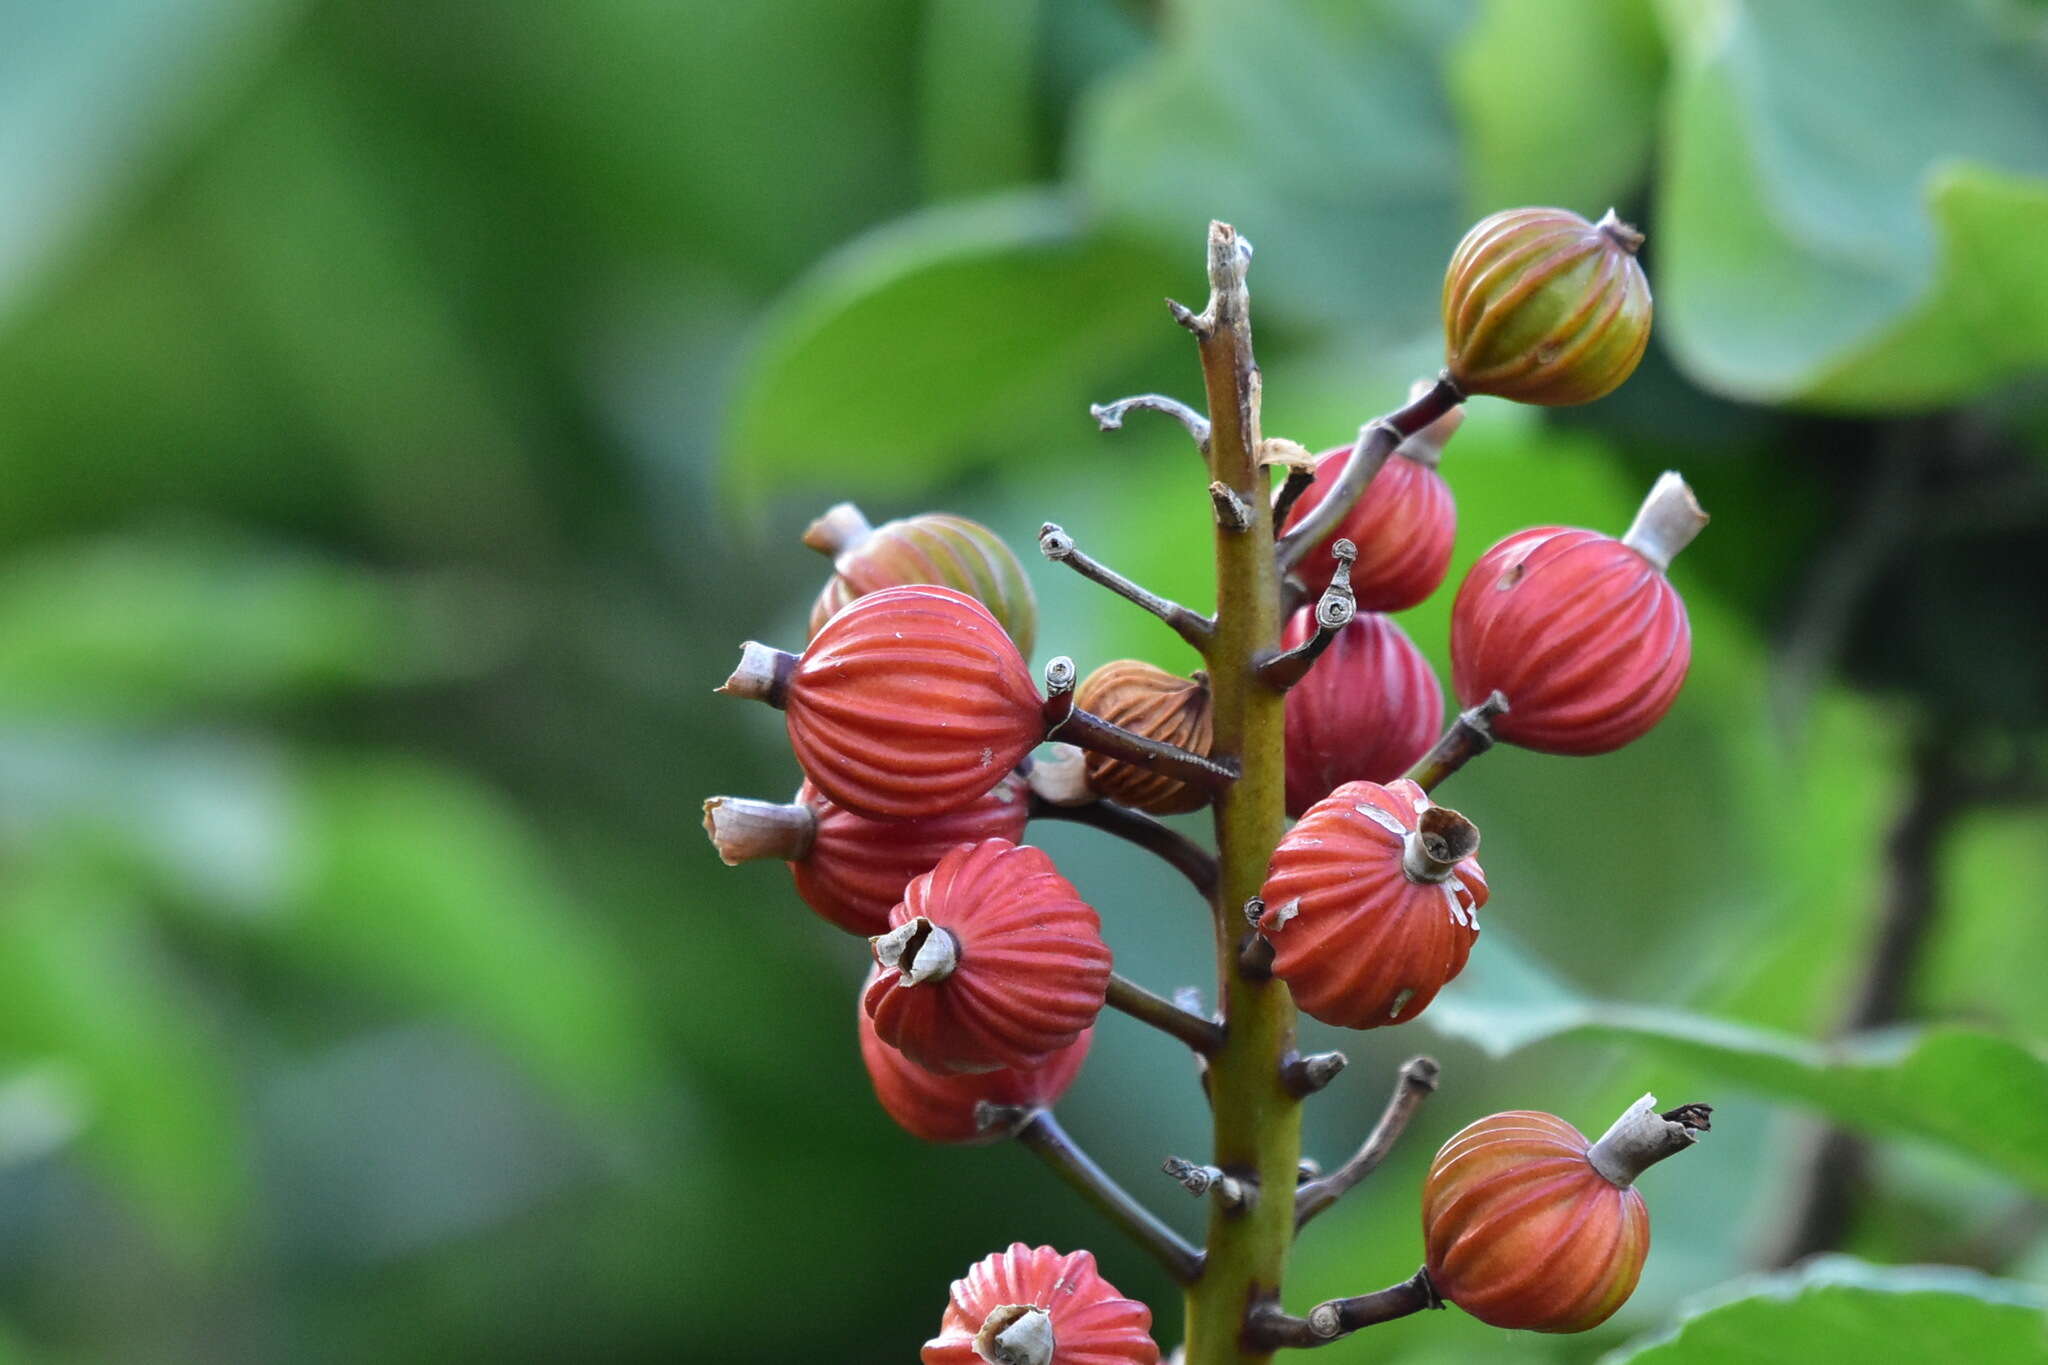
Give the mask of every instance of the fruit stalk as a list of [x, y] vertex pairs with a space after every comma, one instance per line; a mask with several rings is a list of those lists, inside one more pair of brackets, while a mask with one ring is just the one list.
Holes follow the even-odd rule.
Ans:
[[1208, 242], [1209, 301], [1200, 315], [1174, 304], [1174, 315], [1198, 340], [1209, 414], [1208, 473], [1247, 509], [1246, 524], [1220, 519], [1216, 531], [1217, 607], [1214, 632], [1206, 651], [1214, 701], [1214, 755], [1237, 763], [1237, 779], [1217, 794], [1214, 811], [1220, 874], [1211, 910], [1226, 1042], [1211, 1058], [1209, 1079], [1214, 1125], [1211, 1165], [1265, 1193], [1240, 1210], [1212, 1201], [1205, 1268], [1186, 1294], [1185, 1365], [1248, 1365], [1269, 1360], [1272, 1352], [1245, 1339], [1246, 1316], [1257, 1305], [1277, 1301], [1292, 1241], [1294, 1189], [1300, 1153], [1300, 1102], [1282, 1082], [1282, 1066], [1294, 1045], [1296, 1011], [1285, 985], [1275, 980], [1250, 978], [1238, 968], [1243, 906], [1257, 894], [1285, 826], [1283, 696], [1256, 676], [1257, 662], [1277, 651], [1281, 632], [1279, 571], [1275, 561], [1268, 476], [1259, 461], [1259, 377], [1253, 356], [1245, 279], [1251, 249], [1228, 224], [1211, 223]]

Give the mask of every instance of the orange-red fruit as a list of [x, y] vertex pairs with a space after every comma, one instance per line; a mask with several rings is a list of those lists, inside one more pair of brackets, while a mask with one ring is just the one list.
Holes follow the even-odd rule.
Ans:
[[[1099, 667], [1078, 686], [1074, 704], [1135, 734], [1206, 756], [1213, 746], [1213, 700], [1206, 673], [1183, 677], [1138, 660], [1117, 660]], [[1133, 808], [1160, 815], [1192, 812], [1209, 803], [1208, 791], [1117, 759], [1090, 752], [1085, 759], [1090, 786], [1100, 795]]]
[[911, 819], [943, 814], [969, 805], [996, 785], [1043, 737], [1042, 701], [1018, 648], [984, 606], [962, 593], [939, 586], [915, 585], [882, 590], [859, 598], [833, 617], [804, 650], [787, 682], [785, 703], [792, 749], [809, 780], [835, 804], [873, 819]]
[[1646, 349], [1652, 318], [1651, 292], [1635, 255], [1643, 237], [1609, 211], [1596, 225], [1562, 208], [1523, 208], [1494, 214], [1473, 227], [1458, 245], [1447, 270], [1442, 300], [1448, 374], [1461, 391], [1544, 405], [1582, 404], [1609, 393], [1631, 374]]
[[[1004, 1252], [988, 1256], [953, 1284], [939, 1334], [922, 1347], [922, 1365], [986, 1365], [990, 1360], [1017, 1359], [1036, 1365], [1158, 1365], [1159, 1351], [1149, 1334], [1152, 1314], [1144, 1304], [1124, 1297], [1099, 1274], [1092, 1254], [1083, 1250], [1063, 1255], [1048, 1247], [1030, 1248], [1017, 1242]], [[1014, 1332], [1015, 1349], [998, 1351], [994, 1340], [1007, 1329]], [[1034, 1309], [1041, 1319], [1018, 1325]]]
[[[1350, 580], [1360, 610], [1382, 612], [1405, 610], [1424, 601], [1441, 585], [1449, 565], [1456, 529], [1456, 508], [1450, 489], [1435, 466], [1434, 456], [1462, 416], [1462, 409], [1454, 409], [1423, 432], [1434, 440], [1418, 448], [1416, 438], [1388, 458], [1349, 512], [1323, 541], [1308, 552], [1296, 572], [1302, 582], [1317, 591], [1332, 578], [1337, 563], [1330, 549], [1338, 539], [1350, 539], [1358, 549]], [[1291, 529], [1323, 501], [1342, 474], [1354, 447], [1343, 447], [1318, 456], [1314, 481], [1289, 510], [1282, 529]]]
[[994, 838], [952, 849], [931, 871], [913, 880], [890, 918], [893, 934], [875, 941], [882, 966], [864, 993], [864, 1007], [881, 1039], [920, 1065], [945, 1073], [1030, 1068], [1069, 1045], [1093, 1024], [1105, 1001], [1112, 957], [1101, 938], [1099, 918], [1041, 850]]
[[[1286, 808], [1293, 817], [1346, 781], [1392, 782], [1430, 750], [1443, 718], [1442, 690], [1426, 659], [1396, 623], [1377, 613], [1361, 612], [1339, 632], [1305, 678], [1288, 691], [1285, 702]], [[1295, 648], [1313, 635], [1316, 626], [1313, 608], [1302, 608], [1290, 619], [1283, 635], [1283, 648]]]
[[1436, 1155], [1425, 1181], [1422, 1211], [1428, 1271], [1440, 1295], [1473, 1316], [1496, 1327], [1559, 1333], [1585, 1331], [1605, 1321], [1633, 1292], [1647, 1255], [1650, 1233], [1647, 1208], [1639, 1191], [1610, 1182], [1588, 1159], [1589, 1142], [1574, 1126], [1548, 1113], [1517, 1110], [1480, 1119], [1453, 1137]]
[[1662, 570], [1707, 520], [1681, 478], [1668, 473], [1656, 485], [1629, 533], [1621, 540], [1589, 530], [1544, 526], [1511, 535], [1487, 551], [1469, 572], [1453, 604], [1451, 639], [1453, 686], [1463, 705], [1473, 706], [1498, 689], [1511, 708], [1492, 723], [1497, 737], [1528, 748], [1556, 754], [1585, 755], [1612, 751], [1644, 735], [1667, 713], [1683, 683], [1690, 660], [1690, 629], [1685, 606]]
[[1489, 896], [1479, 863], [1468, 855], [1418, 868], [1430, 839], [1450, 839], [1433, 850], [1458, 855], [1476, 848], [1477, 834], [1462, 816], [1433, 805], [1417, 785], [1404, 779], [1384, 787], [1370, 782], [1348, 782], [1311, 807], [1278, 845], [1267, 870], [1259, 929], [1274, 948], [1273, 972], [1287, 982], [1300, 1008], [1326, 1023], [1359, 1029], [1402, 1023], [1417, 1016], [1464, 966], [1479, 932], [1477, 913]]
[[983, 603], [1027, 658], [1034, 643], [1037, 609], [1030, 582], [1014, 553], [989, 528], [969, 519], [946, 513], [927, 513], [871, 527], [855, 506], [841, 503], [814, 522], [804, 535], [804, 543], [833, 557], [833, 575], [815, 600], [809, 627], [814, 636], [828, 620], [851, 601], [884, 588], [914, 584], [933, 584], [953, 588]]
[[1033, 1067], [974, 1073], [939, 1074], [920, 1066], [880, 1040], [865, 1009], [857, 1011], [861, 1054], [880, 1104], [898, 1125], [917, 1138], [933, 1143], [970, 1144], [994, 1142], [1006, 1135], [1002, 1128], [981, 1129], [975, 1111], [981, 1102], [1032, 1109], [1053, 1105], [1080, 1072], [1092, 1040], [1092, 1030], [1084, 1030], [1075, 1041]]

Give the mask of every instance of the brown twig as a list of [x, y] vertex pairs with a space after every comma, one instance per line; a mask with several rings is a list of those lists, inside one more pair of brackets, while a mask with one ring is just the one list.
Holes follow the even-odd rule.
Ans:
[[1157, 617], [1199, 651], [1204, 650], [1214, 631], [1214, 623], [1209, 618], [1147, 590], [1079, 550], [1072, 536], [1056, 524], [1045, 523], [1039, 537], [1039, 550], [1048, 560], [1068, 566], [1085, 578], [1115, 593]]
[[1277, 539], [1276, 554], [1280, 572], [1290, 571], [1343, 521], [1395, 448], [1465, 399], [1446, 373], [1406, 405], [1362, 427], [1350, 458], [1327, 494], [1300, 522]]
[[[1912, 977], [1939, 912], [1937, 850], [1969, 802], [1969, 793], [1945, 743], [1924, 741], [1913, 756], [1908, 792], [1892, 822], [1883, 850], [1884, 873], [1874, 930], [1864, 964], [1839, 1023], [1838, 1033], [1850, 1034], [1896, 1022], [1905, 1015]], [[1809, 1255], [1838, 1247], [1847, 1239], [1861, 1192], [1869, 1183], [1870, 1150], [1858, 1135], [1836, 1127], [1812, 1128], [1798, 1154], [1770, 1262], [1787, 1266]]]
[[1245, 1340], [1254, 1350], [1267, 1351], [1282, 1348], [1312, 1348], [1326, 1345], [1363, 1328], [1424, 1311], [1444, 1307], [1424, 1267], [1403, 1283], [1366, 1295], [1330, 1300], [1316, 1306], [1306, 1317], [1292, 1317], [1271, 1302], [1256, 1306], [1247, 1314]]
[[1150, 1255], [1180, 1284], [1191, 1284], [1201, 1273], [1204, 1256], [1115, 1182], [1078, 1147], [1049, 1111], [1039, 1110], [1029, 1115], [1015, 1131], [1015, 1139], [1043, 1160], [1064, 1181]]
[[1227, 788], [1238, 774], [1231, 765], [1132, 732], [1073, 704], [1078, 674], [1072, 659], [1062, 656], [1051, 661], [1045, 672], [1047, 696], [1044, 706], [1046, 740], [1060, 739], [1075, 745], [1193, 785], [1214, 794]]
[[1105, 800], [1096, 800], [1077, 805], [1059, 805], [1032, 794], [1029, 817], [1068, 822], [1093, 827], [1151, 852], [1183, 875], [1205, 899], [1212, 893], [1218, 876], [1215, 856], [1177, 831], [1146, 814]]
[[1295, 1206], [1295, 1225], [1299, 1229], [1369, 1175], [1392, 1150], [1423, 1101], [1437, 1088], [1441, 1067], [1428, 1056], [1417, 1056], [1403, 1065], [1393, 1091], [1375, 1127], [1355, 1154], [1333, 1172], [1297, 1188]]
[[1491, 726], [1492, 720], [1509, 710], [1509, 703], [1504, 694], [1497, 690], [1477, 705], [1461, 713], [1427, 754], [1410, 769], [1406, 776], [1428, 792], [1458, 771], [1469, 761], [1493, 747], [1495, 740]]
[[1201, 1055], [1210, 1056], [1224, 1043], [1223, 1027], [1209, 1019], [1184, 1010], [1169, 1000], [1153, 993], [1120, 975], [1112, 974], [1108, 987], [1106, 1004], [1179, 1040]]

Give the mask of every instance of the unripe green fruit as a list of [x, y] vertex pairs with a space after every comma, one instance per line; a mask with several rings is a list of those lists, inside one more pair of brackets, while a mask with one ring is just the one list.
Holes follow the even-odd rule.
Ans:
[[1592, 401], [1612, 391], [1632, 373], [1647, 346], [1653, 307], [1647, 281], [1635, 256], [1643, 236], [1609, 211], [1596, 225], [1565, 209], [1521, 208], [1491, 215], [1470, 230], [1455, 251], [1445, 277], [1443, 304], [1448, 377], [1466, 394], [1496, 396], [1539, 405], [1570, 405]]

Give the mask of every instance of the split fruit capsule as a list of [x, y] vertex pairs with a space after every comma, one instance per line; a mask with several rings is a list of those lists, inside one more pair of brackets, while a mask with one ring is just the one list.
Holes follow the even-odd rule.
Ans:
[[1157, 1365], [1160, 1352], [1150, 1336], [1151, 1314], [1145, 1304], [1126, 1298], [1101, 1277], [1091, 1252], [1060, 1253], [1049, 1247], [1029, 1248], [1018, 1242], [1004, 1252], [990, 1255], [953, 1283], [939, 1334], [922, 1347], [922, 1365], [1151, 1365]]

